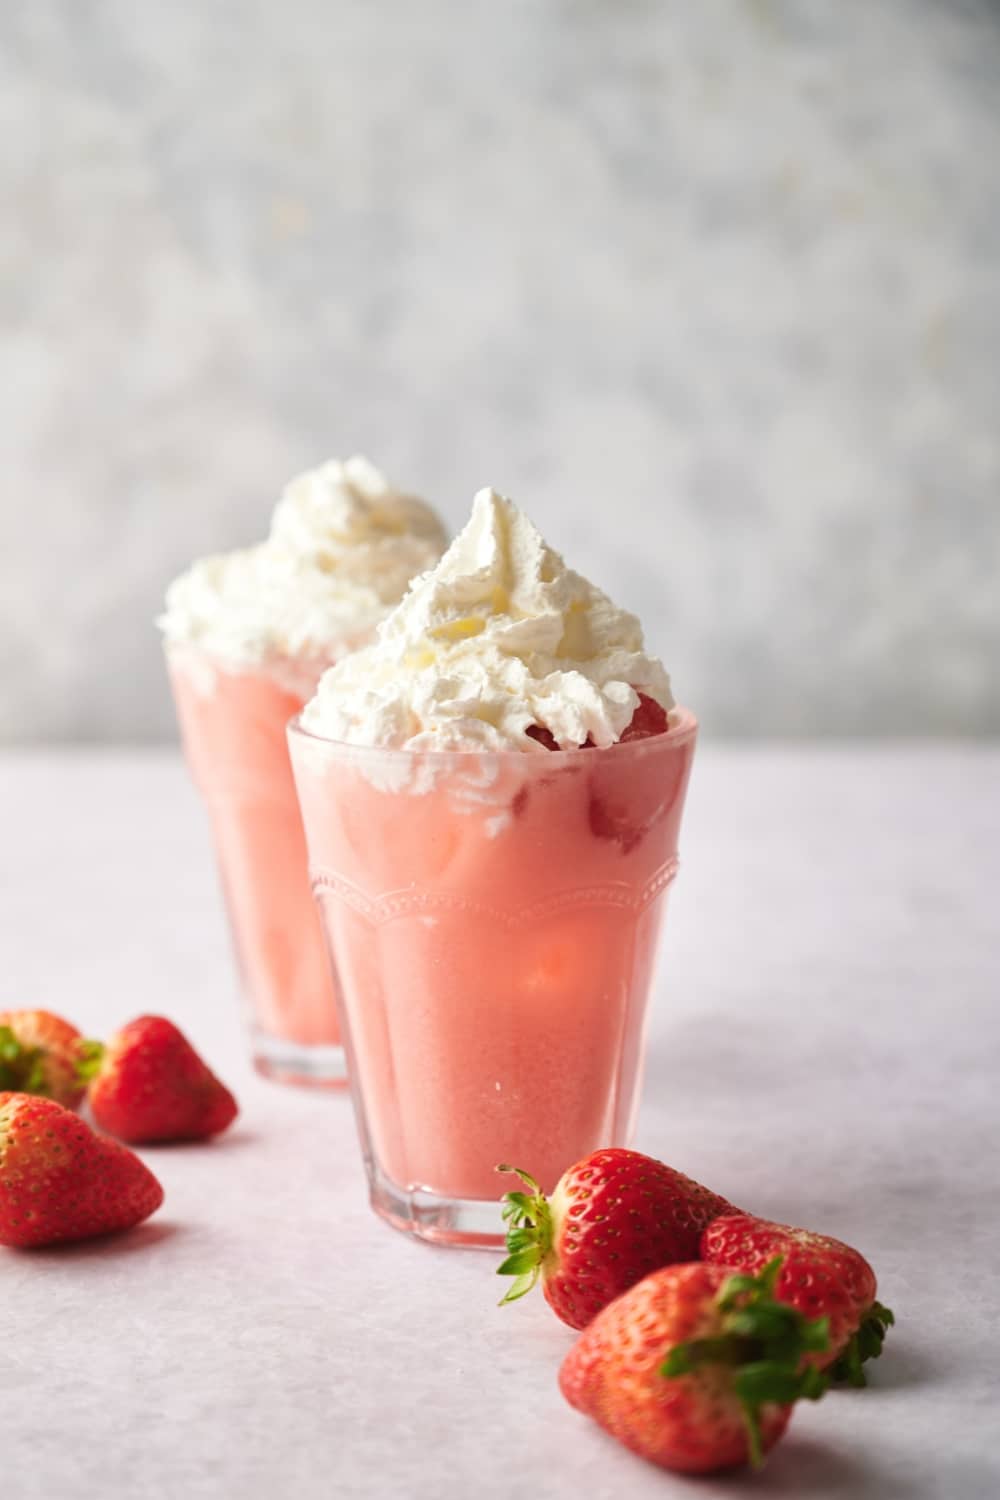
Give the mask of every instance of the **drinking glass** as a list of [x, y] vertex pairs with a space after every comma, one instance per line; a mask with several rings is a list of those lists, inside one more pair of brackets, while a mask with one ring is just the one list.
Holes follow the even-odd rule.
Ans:
[[275, 660], [238, 669], [190, 646], [169, 646], [167, 663], [187, 760], [209, 816], [237, 962], [254, 1064], [260, 1073], [279, 1082], [335, 1088], [345, 1084], [345, 1064], [326, 946], [309, 883], [305, 840], [288, 756], [286, 725], [310, 697], [327, 663]]
[[634, 1128], [641, 1080], [648, 993], [668, 889], [677, 868], [677, 838], [698, 726], [692, 713], [675, 709], [668, 733], [610, 747], [559, 752], [415, 752], [349, 745], [324, 739], [291, 722], [288, 739], [308, 847], [311, 878], [332, 955], [351, 1089], [374, 1209], [396, 1227], [441, 1243], [500, 1245], [498, 1163], [523, 1166], [549, 1191], [567, 1166], [598, 1147], [629, 1144]]

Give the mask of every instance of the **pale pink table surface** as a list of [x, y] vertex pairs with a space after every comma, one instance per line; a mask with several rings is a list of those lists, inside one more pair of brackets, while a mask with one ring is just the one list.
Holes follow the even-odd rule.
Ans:
[[1000, 961], [1000, 752], [992, 748], [703, 748], [697, 763], [658, 982], [639, 1144], [751, 1208], [839, 1233], [868, 1251], [900, 1322], [867, 1394], [836, 1394], [801, 1412], [763, 1480], [683, 1481], [641, 1464], [562, 1403], [555, 1369], [571, 1338], [539, 1298], [499, 1311], [490, 1257], [414, 1245], [377, 1222], [366, 1206], [348, 1099], [296, 1094], [253, 1078], [244, 1060], [230, 960], [203, 819], [178, 756], [169, 752], [24, 752], [0, 757], [0, 1005], [50, 1005], [98, 1035], [142, 1010], [178, 1019], [238, 1091], [241, 1123], [216, 1146], [148, 1152], [168, 1194], [164, 1210], [144, 1228], [120, 1240], [35, 1256], [0, 1251], [3, 1500], [255, 1500], [377, 1496], [464, 1500], [763, 1495], [891, 1500], [973, 1500], [1000, 1495], [996, 1330], [1000, 1323]]

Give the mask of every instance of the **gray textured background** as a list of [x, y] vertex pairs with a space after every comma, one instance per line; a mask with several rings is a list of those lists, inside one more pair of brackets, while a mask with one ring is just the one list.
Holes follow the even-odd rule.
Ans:
[[0, 739], [153, 739], [174, 733], [151, 621], [166, 582], [193, 555], [255, 538], [285, 477], [325, 457], [361, 449], [459, 523], [475, 488], [490, 481], [517, 498], [576, 565], [641, 614], [682, 695], [715, 733], [990, 733], [1000, 726], [1000, 7], [985, 0], [675, 0], [523, 0], [499, 5], [440, 0], [9, 0], [0, 7], [0, 381]]

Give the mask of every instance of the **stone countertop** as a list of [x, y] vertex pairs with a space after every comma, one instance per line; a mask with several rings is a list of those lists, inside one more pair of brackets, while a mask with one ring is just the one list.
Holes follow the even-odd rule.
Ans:
[[538, 1297], [500, 1311], [488, 1255], [432, 1249], [391, 1232], [368, 1211], [348, 1099], [296, 1093], [254, 1078], [244, 1058], [226, 938], [204, 822], [178, 757], [169, 752], [25, 752], [0, 758], [2, 1005], [49, 1005], [98, 1035], [145, 1010], [177, 1018], [240, 1095], [243, 1116], [214, 1146], [146, 1152], [168, 1194], [163, 1211], [130, 1236], [55, 1252], [0, 1252], [4, 1500], [228, 1500], [232, 1497], [507, 1497], [517, 1488], [537, 1499], [757, 1495], [975, 1500], [1000, 1493], [996, 1437], [998, 1049], [997, 893], [1000, 888], [1000, 750], [941, 747], [705, 747], [697, 761], [651, 1024], [647, 1081], [637, 1143], [758, 1212], [828, 1230], [858, 1244], [872, 1259], [899, 1321], [866, 1393], [837, 1393], [800, 1411], [762, 1480], [684, 1481], [641, 1463], [562, 1403], [554, 1376], [571, 1337]]

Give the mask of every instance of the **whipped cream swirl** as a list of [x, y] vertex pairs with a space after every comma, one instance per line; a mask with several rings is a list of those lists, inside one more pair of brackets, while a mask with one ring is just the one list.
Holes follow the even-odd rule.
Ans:
[[416, 750], [517, 750], [547, 753], [527, 729], [535, 726], [549, 730], [561, 749], [579, 747], [589, 739], [600, 748], [615, 743], [631, 720], [641, 691], [669, 710], [673, 704], [668, 676], [658, 658], [646, 654], [640, 622], [568, 566], [511, 501], [486, 488], [475, 496], [471, 519], [433, 570], [415, 579], [403, 600], [381, 624], [374, 642], [326, 671], [301, 720], [311, 733], [339, 741]]
[[242, 668], [275, 658], [326, 661], [370, 637], [376, 625], [404, 593], [412, 577], [435, 564], [447, 540], [440, 520], [425, 502], [396, 491], [369, 461], [356, 455], [344, 462], [333, 460], [290, 481], [276, 507], [267, 540], [253, 547], [200, 559], [168, 587], [165, 613], [157, 621], [169, 644], [196, 646], [222, 663]]

